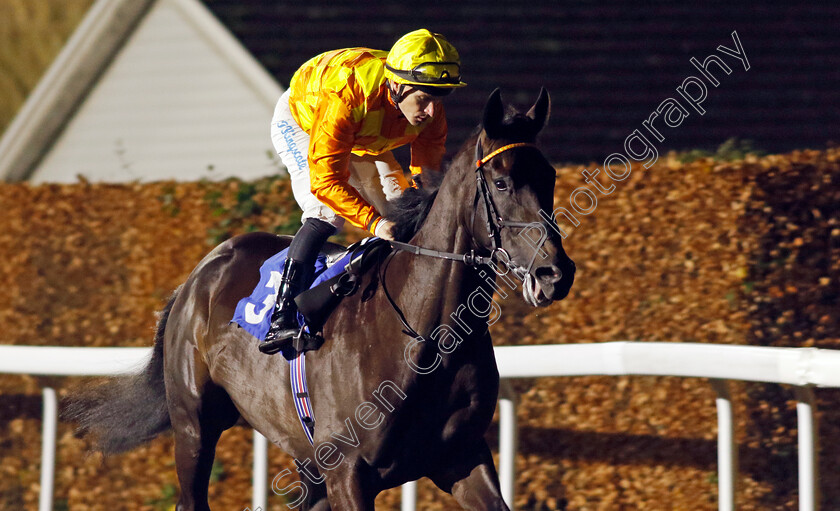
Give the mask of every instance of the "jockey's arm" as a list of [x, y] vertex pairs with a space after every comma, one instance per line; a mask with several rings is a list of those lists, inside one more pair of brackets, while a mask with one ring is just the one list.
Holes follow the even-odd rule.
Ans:
[[421, 167], [418, 172], [414, 172], [414, 168], [412, 171], [410, 186], [417, 188], [422, 188], [429, 182], [427, 177], [425, 179], [424, 176], [429, 176], [431, 173], [435, 173], [440, 172], [440, 168]]
[[338, 96], [330, 96], [322, 99], [315, 111], [310, 138], [309, 157], [311, 191], [317, 199], [355, 226], [373, 232], [381, 216], [349, 183], [349, 159], [358, 127], [352, 117], [352, 112]]

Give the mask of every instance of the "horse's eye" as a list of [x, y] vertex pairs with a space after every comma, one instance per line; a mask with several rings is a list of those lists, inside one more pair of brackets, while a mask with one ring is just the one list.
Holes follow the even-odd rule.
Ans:
[[508, 186], [507, 181], [503, 179], [499, 179], [494, 181], [494, 183], [496, 187], [499, 191], [503, 191], [507, 190]]

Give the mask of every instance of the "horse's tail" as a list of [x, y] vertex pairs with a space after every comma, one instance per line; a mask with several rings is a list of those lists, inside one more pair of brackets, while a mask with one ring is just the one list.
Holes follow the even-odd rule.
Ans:
[[175, 291], [161, 314], [157, 327], [151, 360], [141, 372], [116, 378], [102, 385], [70, 397], [62, 417], [79, 423], [78, 431], [93, 434], [96, 440], [98, 449], [107, 454], [123, 452], [145, 443], [171, 427], [166, 398], [163, 370], [164, 333], [171, 309], [181, 288]]

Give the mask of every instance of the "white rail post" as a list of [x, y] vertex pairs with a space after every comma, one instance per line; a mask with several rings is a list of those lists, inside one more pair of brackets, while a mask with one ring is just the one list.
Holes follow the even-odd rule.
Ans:
[[252, 510], [256, 511], [260, 510], [265, 511], [268, 509], [267, 502], [268, 460], [267, 452], [268, 444], [267, 439], [255, 429], [253, 431], [253, 450], [252, 491]]
[[719, 499], [718, 510], [723, 511], [735, 511], [735, 489], [738, 466], [738, 457], [734, 431], [734, 424], [732, 406], [728, 382], [720, 379], [711, 379], [710, 383], [717, 394], [716, 402], [718, 431], [718, 483]]
[[57, 402], [55, 390], [46, 386], [43, 391], [42, 433], [41, 471], [40, 480], [39, 511], [52, 511], [53, 507], [54, 479], [56, 444], [57, 418]]
[[799, 498], [799, 511], [817, 511], [819, 507], [818, 466], [818, 433], [817, 420], [815, 414], [816, 406], [812, 386], [796, 386], [795, 390], [797, 401], [798, 439]]
[[411, 481], [403, 484], [401, 487], [401, 511], [416, 511], [417, 489], [417, 481]]
[[499, 414], [499, 477], [502, 496], [511, 511], [514, 511], [515, 475], [515, 466], [517, 447], [517, 424], [516, 407], [517, 397], [508, 379], [502, 379], [500, 383]]

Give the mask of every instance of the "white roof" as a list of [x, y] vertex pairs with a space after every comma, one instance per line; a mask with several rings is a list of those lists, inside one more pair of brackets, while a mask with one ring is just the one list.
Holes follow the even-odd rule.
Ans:
[[0, 179], [60, 182], [74, 182], [79, 174], [91, 181], [148, 181], [164, 179], [193, 180], [203, 178], [215, 179], [233, 176], [247, 179], [281, 172], [269, 139], [269, 124], [274, 105], [283, 89], [221, 23], [197, 0], [98, 0], [43, 78], [0, 141]]

